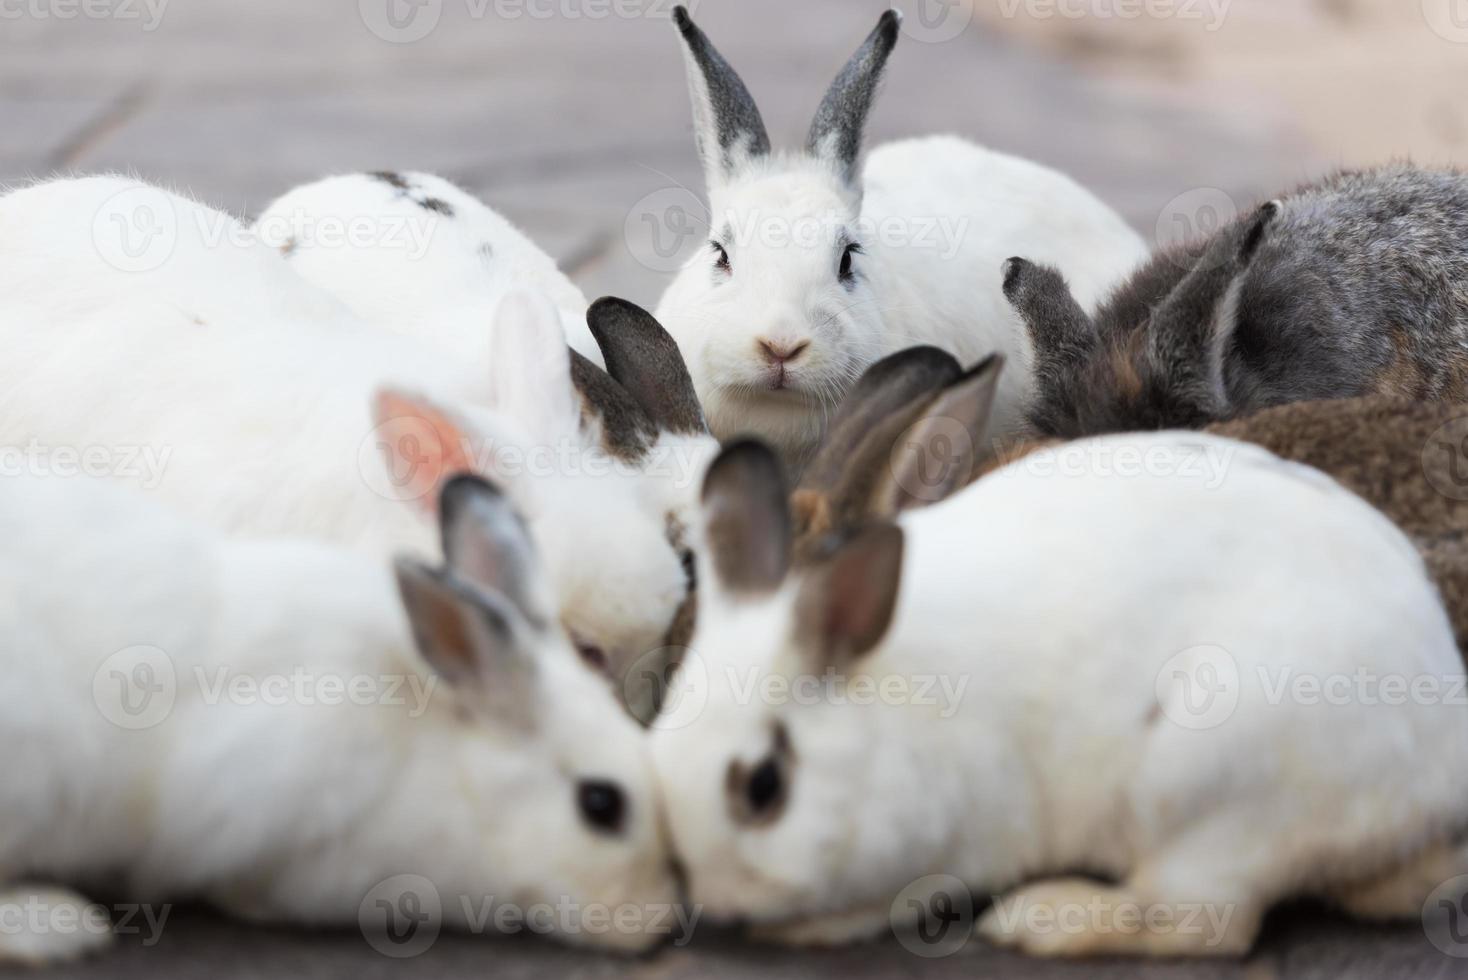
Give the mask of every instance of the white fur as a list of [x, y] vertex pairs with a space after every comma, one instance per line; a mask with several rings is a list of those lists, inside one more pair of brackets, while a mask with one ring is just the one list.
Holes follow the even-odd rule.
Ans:
[[[1461, 704], [1271, 701], [1266, 692], [1285, 669], [1322, 678], [1368, 674], [1462, 682], [1464, 667], [1445, 616], [1412, 546], [1388, 521], [1327, 478], [1258, 450], [1208, 436], [1167, 433], [1081, 442], [1064, 448], [1072, 467], [1046, 474], [1035, 456], [997, 472], [946, 502], [902, 517], [906, 546], [898, 609], [887, 636], [847, 676], [966, 685], [952, 704], [751, 703], [738, 693], [753, 679], [797, 677], [807, 669], [793, 634], [798, 577], [768, 599], [725, 595], [708, 569], [689, 669], [707, 677], [707, 704], [653, 737], [676, 849], [687, 864], [692, 897], [712, 916], [750, 919], [793, 941], [845, 941], [884, 931], [897, 893], [924, 874], [954, 874], [982, 897], [1014, 893], [1036, 906], [1088, 899], [1172, 906], [1191, 901], [1233, 911], [1228, 933], [1204, 938], [1128, 933], [1003, 932], [991, 914], [986, 933], [1037, 953], [1241, 953], [1252, 943], [1260, 916], [1274, 902], [1301, 893], [1341, 897], [1450, 839], [1468, 819], [1468, 712]], [[1180, 696], [1162, 671], [1173, 656], [1203, 645], [1223, 647], [1238, 665], [1238, 707], [1218, 726], [1196, 731], [1174, 721]], [[743, 827], [732, 820], [725, 782], [732, 762], [752, 767], [768, 752], [776, 719], [788, 730], [794, 759], [788, 805], [772, 826]], [[1177, 447], [1196, 447], [1228, 465], [1221, 481], [1202, 472], [1108, 473], [1075, 460], [1178, 459]], [[1080, 870], [1115, 876], [1119, 886], [1043, 880]], [[1415, 916], [1433, 882], [1397, 904], [1394, 914]]]
[[[1000, 350], [1011, 365], [1000, 388], [991, 435], [1016, 431], [1030, 386], [1030, 349], [1022, 323], [1002, 294], [1002, 265], [1009, 256], [1035, 254], [1064, 271], [1082, 305], [1094, 307], [1114, 283], [1146, 257], [1144, 242], [1111, 209], [1067, 177], [1049, 168], [981, 148], [952, 136], [893, 142], [870, 153], [862, 187], [850, 189], [829, 164], [808, 156], [757, 158], [726, 183], [710, 187], [710, 234], [720, 236], [726, 223], [734, 228], [731, 277], [716, 276], [712, 252], [702, 249], [667, 289], [656, 314], [682, 348], [715, 436], [754, 432], [772, 443], [791, 466], [803, 466], [820, 441], [826, 416], [841, 392], [877, 359], [908, 346], [932, 343], [969, 364]], [[775, 391], [757, 344], [763, 339], [812, 345], [789, 369], [787, 390]], [[859, 280], [849, 289], [838, 277], [840, 258], [834, 228], [868, 229], [854, 236], [866, 250], [854, 260]], [[827, 229], [819, 236], [803, 236], [801, 228]]]
[[[555, 630], [536, 631], [528, 732], [486, 712], [472, 688], [440, 681], [417, 653], [386, 565], [319, 544], [223, 539], [192, 526], [131, 491], [86, 480], [11, 478], [0, 482], [1, 581], [0, 654], [5, 676], [0, 735], [8, 760], [0, 791], [0, 900], [26, 901], [35, 890], [5, 890], [16, 881], [115, 882], [130, 900], [154, 904], [200, 897], [250, 919], [353, 926], [371, 888], [404, 872], [428, 878], [442, 898], [442, 925], [463, 928], [484, 899], [525, 908], [536, 902], [646, 906], [676, 903], [645, 739]], [[140, 715], [137, 727], [121, 727], [114, 653], [142, 643], [166, 652], [175, 694], [171, 711]], [[575, 785], [582, 779], [615, 780], [628, 798], [626, 832], [617, 837], [586, 828], [577, 810]], [[0, 936], [0, 960], [65, 958], [96, 939], [80, 934], [73, 944], [25, 931]], [[219, 677], [259, 682], [300, 674], [312, 681], [305, 696], [254, 696], [219, 694]], [[658, 936], [615, 930], [564, 935], [565, 940], [638, 949]], [[359, 677], [378, 683], [340, 704]]]
[[[649, 489], [647, 472], [615, 464], [601, 452], [596, 433], [580, 426], [560, 327], [546, 301], [513, 303], [493, 337], [486, 322], [451, 355], [421, 340], [372, 329], [331, 296], [295, 275], [277, 250], [258, 241], [230, 217], [186, 199], [118, 178], [91, 178], [36, 185], [0, 198], [0, 338], [8, 354], [0, 368], [0, 445], [62, 447], [116, 453], [145, 446], [168, 463], [152, 494], [215, 529], [239, 535], [303, 535], [354, 547], [376, 556], [431, 549], [436, 533], [422, 515], [433, 494], [405, 502], [384, 473], [371, 402], [384, 385], [428, 395], [457, 420], [475, 444], [475, 468], [504, 486], [525, 513], [562, 603], [562, 619], [579, 637], [616, 655], [636, 656], [660, 645], [690, 586], [666, 534], [670, 514], [692, 505], [701, 460], [694, 451], [664, 457], [665, 481]], [[139, 194], [173, 214], [177, 233], [170, 255], [155, 269], [125, 273], [107, 263], [94, 240], [94, 222], [120, 194]], [[491, 451], [505, 446], [545, 450], [535, 471]], [[536, 383], [494, 385], [517, 376]]]

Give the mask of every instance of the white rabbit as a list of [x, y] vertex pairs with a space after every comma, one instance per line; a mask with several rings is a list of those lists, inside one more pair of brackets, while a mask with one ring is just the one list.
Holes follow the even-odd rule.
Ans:
[[[950, 874], [980, 896], [1004, 896], [980, 924], [985, 936], [1039, 955], [1209, 955], [1247, 952], [1270, 905], [1297, 894], [1324, 896], [1362, 914], [1416, 917], [1443, 866], [1468, 870], [1450, 848], [1468, 823], [1468, 710], [1460, 700], [1465, 671], [1446, 618], [1414, 548], [1386, 519], [1319, 473], [1219, 437], [1165, 432], [1074, 443], [996, 472], [943, 503], [850, 534], [821, 559], [789, 572], [790, 525], [777, 458], [758, 442], [729, 447], [710, 470], [704, 493], [711, 553], [682, 695], [670, 700], [653, 738], [675, 848], [687, 868], [691, 898], [712, 918], [749, 920], [785, 942], [835, 943], [873, 936], [922, 912], [896, 899], [930, 887], [924, 876]], [[1320, 696], [1362, 677], [1432, 682], [1442, 700]], [[1127, 928], [1124, 914], [1192, 913], [1209, 928]], [[1312, 702], [1296, 677], [1321, 683]], [[1116, 884], [1069, 877], [1081, 868]]]
[[662, 299], [656, 315], [681, 345], [715, 436], [758, 433], [797, 471], [819, 445], [826, 412], [864, 368], [889, 353], [917, 344], [937, 345], [969, 365], [997, 351], [1012, 365], [1003, 382], [993, 425], [997, 434], [1019, 427], [1030, 384], [1030, 351], [1024, 327], [1002, 293], [1002, 264], [1020, 245], [1040, 251], [1067, 276], [1081, 302], [1095, 305], [1116, 280], [1148, 254], [1143, 242], [1112, 210], [1070, 179], [1050, 169], [948, 136], [897, 142], [872, 151], [863, 172], [859, 167], [863, 128], [899, 31], [900, 14], [890, 10], [830, 88], [816, 116], [804, 153], [773, 155], [764, 123], [745, 85], [681, 7], [674, 16], [685, 44], [697, 139], [708, 185], [711, 242], [679, 274]]
[[587, 299], [542, 249], [496, 211], [443, 178], [419, 172], [377, 172], [335, 176], [293, 189], [272, 203], [253, 224], [261, 239], [281, 250], [294, 270], [307, 281], [335, 295], [362, 320], [374, 326], [438, 344], [456, 355], [473, 359], [481, 353], [483, 329], [508, 293], [532, 289], [546, 295], [557, 306], [568, 341], [576, 351], [601, 366], [603, 357], [586, 325]]
[[[526, 530], [503, 496], [475, 477], [456, 478], [443, 492], [443, 536], [468, 564], [442, 571], [403, 558], [395, 569], [339, 548], [307, 542], [227, 539], [191, 525], [132, 490], [85, 479], [17, 477], [0, 481], [0, 529], [5, 537], [0, 654], [6, 676], [0, 734], [9, 759], [0, 789], [0, 902], [23, 913], [0, 933], [0, 962], [48, 962], [77, 956], [109, 939], [106, 933], [46, 929], [59, 911], [85, 908], [85, 898], [32, 881], [84, 888], [98, 881], [126, 900], [153, 904], [200, 898], [247, 919], [371, 927], [375, 896], [397, 904], [396, 876], [407, 875], [426, 928], [494, 928], [505, 919], [471, 920], [482, 904], [568, 906], [575, 914], [544, 923], [566, 941], [635, 950], [657, 943], [677, 911], [677, 885], [663, 833], [646, 739], [552, 625], [545, 582]], [[626, 908], [635, 928], [591, 928], [594, 907]], [[43, 902], [40, 928], [24, 911]]]
[[[331, 297], [292, 273], [280, 255], [221, 213], [131, 180], [95, 178], [37, 185], [0, 199], [0, 340], [9, 354], [0, 370], [0, 446], [99, 453], [110, 476], [139, 451], [159, 462], [147, 489], [215, 529], [242, 535], [308, 535], [384, 556], [432, 545], [431, 511], [441, 480], [468, 469], [502, 483], [526, 515], [562, 602], [561, 617], [592, 661], [617, 673], [647, 652], [674, 643], [692, 600], [689, 546], [682, 538], [702, 470], [713, 451], [675, 345], [648, 314], [615, 300], [598, 303], [592, 317], [626, 386], [568, 350], [552, 305], [529, 295], [508, 299], [478, 358], [455, 357], [413, 339], [369, 328]], [[115, 219], [136, 236], [118, 239]]]

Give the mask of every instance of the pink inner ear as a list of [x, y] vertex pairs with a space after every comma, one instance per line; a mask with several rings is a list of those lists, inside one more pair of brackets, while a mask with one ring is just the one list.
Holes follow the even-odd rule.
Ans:
[[437, 515], [440, 487], [454, 476], [474, 471], [472, 448], [463, 429], [450, 415], [424, 400], [392, 391], [385, 391], [378, 394], [374, 410], [379, 445], [391, 480], [400, 498], [414, 503], [431, 515]]

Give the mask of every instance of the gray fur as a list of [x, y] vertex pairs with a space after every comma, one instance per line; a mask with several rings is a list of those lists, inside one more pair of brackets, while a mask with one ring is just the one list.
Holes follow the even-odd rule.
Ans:
[[902, 16], [895, 10], [888, 10], [882, 16], [877, 26], [836, 78], [820, 105], [809, 133], [807, 150], [813, 155], [830, 159], [848, 184], [855, 184], [864, 131], [870, 110], [876, 98], [888, 59], [898, 40]]
[[674, 10], [674, 20], [685, 45], [698, 148], [711, 184], [730, 178], [747, 159], [768, 156], [771, 145], [761, 114], [743, 81], [694, 22], [684, 5]]
[[1376, 170], [1342, 173], [1289, 195], [1224, 227], [1202, 250], [1161, 252], [1111, 295], [1092, 321], [1080, 313], [1057, 271], [1012, 261], [1006, 273], [1005, 292], [1026, 321], [1036, 349], [1036, 396], [1030, 411], [1032, 424], [1044, 434], [1075, 437], [1111, 431], [1195, 427], [1296, 401], [1382, 394], [1424, 400], [1468, 400], [1468, 175], [1399, 165]]
[[531, 624], [542, 627], [551, 619], [551, 611], [542, 607], [532, 585], [535, 579], [537, 564], [534, 546], [523, 520], [499, 489], [481, 477], [473, 475], [459, 475], [445, 484], [440, 495], [440, 528], [443, 553], [447, 567], [460, 580], [487, 592], [501, 594], [510, 599]]
[[644, 458], [658, 437], [658, 428], [627, 391], [606, 372], [573, 349], [571, 353], [571, 368], [573, 384], [581, 395], [589, 412], [601, 424], [603, 448], [611, 455], [628, 462], [637, 462]]
[[705, 476], [702, 494], [708, 552], [722, 586], [728, 591], [746, 595], [765, 595], [778, 589], [790, 568], [793, 533], [783, 471], [779, 460], [768, 447], [752, 439], [731, 444], [720, 453]]
[[593, 303], [587, 314], [588, 324], [606, 362], [608, 374], [625, 389], [655, 426], [663, 431], [678, 434], [706, 434], [708, 428], [689, 373], [677, 343], [650, 313], [627, 301], [608, 297]]

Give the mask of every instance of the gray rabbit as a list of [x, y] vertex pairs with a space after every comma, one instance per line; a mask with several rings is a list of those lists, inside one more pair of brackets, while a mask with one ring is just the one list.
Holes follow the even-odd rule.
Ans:
[[1105, 301], [1093, 318], [1086, 315], [1057, 271], [1019, 258], [1006, 263], [1004, 292], [1027, 324], [1035, 355], [1035, 388], [1028, 417], [1042, 434], [1072, 438], [1113, 431], [1195, 428], [1289, 402], [1379, 394], [1421, 400], [1468, 400], [1468, 175], [1398, 165], [1370, 171], [1341, 173], [1243, 215], [1196, 248], [1158, 253]]

